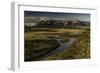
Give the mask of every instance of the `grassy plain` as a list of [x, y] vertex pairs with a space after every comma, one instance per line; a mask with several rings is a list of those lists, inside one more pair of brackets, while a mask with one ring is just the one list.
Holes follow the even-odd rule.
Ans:
[[[74, 28], [76, 29], [72, 28], [71, 29], [65, 28], [33, 28], [32, 31], [26, 32], [24, 33], [25, 48], [24, 52], [26, 53], [24, 53], [25, 59], [23, 60], [28, 61], [44, 60], [59, 60], [74, 59], [85, 59], [90, 58], [90, 29], [88, 28]], [[57, 42], [56, 38], [57, 39], [64, 39], [63, 43], [64, 42], [70, 41], [67, 39], [69, 38], [73, 38], [77, 39], [75, 41], [70, 47], [66, 48], [65, 49], [65, 50], [59, 53], [57, 53], [47, 57], [43, 57], [45, 54], [54, 50], [61, 45]]]

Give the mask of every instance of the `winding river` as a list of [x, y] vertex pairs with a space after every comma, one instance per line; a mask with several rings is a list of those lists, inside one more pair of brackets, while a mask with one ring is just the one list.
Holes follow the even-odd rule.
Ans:
[[52, 55], [56, 53], [62, 52], [63, 50], [68, 48], [69, 47], [75, 42], [75, 38], [67, 38], [70, 40], [68, 42], [64, 43], [61, 42], [60, 39], [55, 39], [58, 41], [60, 45], [59, 47], [52, 51], [46, 54], [45, 53], [45, 57]]

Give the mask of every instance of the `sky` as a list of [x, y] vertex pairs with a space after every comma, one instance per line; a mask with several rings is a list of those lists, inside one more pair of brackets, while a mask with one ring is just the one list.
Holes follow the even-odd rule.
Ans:
[[47, 17], [53, 19], [51, 18], [64, 19], [77, 19], [81, 21], [90, 21], [90, 14], [76, 13], [65, 13], [51, 12], [43, 12], [29, 11], [24, 11], [24, 16], [26, 17], [27, 16], [40, 17]]

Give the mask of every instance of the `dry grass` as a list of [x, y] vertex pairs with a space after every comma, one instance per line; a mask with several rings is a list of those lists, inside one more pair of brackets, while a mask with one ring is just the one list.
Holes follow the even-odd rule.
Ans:
[[[70, 47], [65, 49], [64, 51], [53, 55], [43, 59], [44, 60], [61, 60], [65, 59], [63, 60], [68, 59], [86, 59], [90, 58], [90, 37], [89, 33], [90, 35], [89, 29], [88, 31], [87, 29], [83, 31], [85, 32], [81, 34], [76, 37], [76, 40], [74, 44]], [[74, 35], [73, 36], [74, 38]]]

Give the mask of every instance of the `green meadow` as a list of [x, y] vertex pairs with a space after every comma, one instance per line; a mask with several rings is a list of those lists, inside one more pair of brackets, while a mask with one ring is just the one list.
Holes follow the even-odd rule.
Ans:
[[[25, 46], [24, 53], [24, 60], [27, 61], [32, 61], [47, 60], [62, 60], [77, 59], [86, 59], [90, 58], [90, 28], [85, 27], [83, 28], [32, 28], [31, 31], [25, 32], [24, 33], [24, 43], [25, 41], [24, 48]], [[62, 44], [66, 43], [70, 41], [69, 38], [73, 38], [75, 39], [73, 43], [68, 45], [70, 45], [70, 46], [66, 48], [64, 48], [64, 50], [60, 52], [58, 52], [48, 55], [46, 54], [50, 54], [49, 53], [54, 51], [58, 49], [56, 48], [59, 48], [61, 45]], [[59, 43], [58, 39], [62, 39], [60, 40], [61, 44]]]

